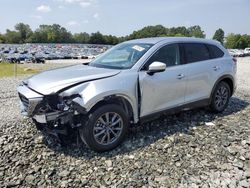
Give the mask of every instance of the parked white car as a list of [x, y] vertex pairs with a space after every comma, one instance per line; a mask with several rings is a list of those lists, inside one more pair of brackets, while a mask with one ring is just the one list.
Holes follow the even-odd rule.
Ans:
[[244, 51], [244, 53], [248, 56], [250, 56], [250, 48], [245, 48]]
[[230, 55], [234, 57], [244, 57], [245, 56], [244, 51], [237, 49], [228, 49]]

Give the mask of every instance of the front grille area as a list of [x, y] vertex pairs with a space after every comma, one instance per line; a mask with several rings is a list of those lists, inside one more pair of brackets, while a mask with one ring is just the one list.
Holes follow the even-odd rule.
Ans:
[[19, 92], [19, 96], [21, 104], [21, 113], [25, 116], [31, 117], [33, 114], [37, 106], [42, 100], [42, 98], [35, 98], [29, 99], [20, 93]]
[[23, 85], [19, 85], [17, 89], [19, 98], [20, 100], [20, 106], [21, 114], [28, 117], [32, 117], [34, 115], [37, 105], [43, 100], [43, 96], [28, 88], [27, 86]]

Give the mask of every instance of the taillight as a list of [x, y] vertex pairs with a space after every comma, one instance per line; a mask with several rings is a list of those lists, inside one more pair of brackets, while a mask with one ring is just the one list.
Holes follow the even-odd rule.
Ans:
[[237, 63], [237, 59], [235, 58], [231, 59], [233, 60], [236, 65]]

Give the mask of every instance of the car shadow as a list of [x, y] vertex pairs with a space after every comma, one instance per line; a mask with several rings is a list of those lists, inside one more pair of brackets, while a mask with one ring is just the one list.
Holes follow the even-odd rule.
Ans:
[[192, 131], [195, 127], [202, 126], [206, 126], [206, 122], [211, 122], [219, 118], [224, 118], [229, 115], [239, 112], [246, 108], [249, 104], [249, 103], [241, 99], [232, 96], [227, 109], [222, 113], [216, 114], [209, 111], [208, 109], [202, 108], [186, 111], [181, 112], [173, 115], [163, 115], [156, 119], [132, 128], [129, 133], [125, 141], [119, 146], [111, 151], [100, 153], [95, 152], [91, 150], [81, 143], [80, 138], [68, 138], [68, 142], [62, 144], [57, 141], [51, 137], [46, 135], [43, 140], [44, 144], [52, 150], [57, 153], [61, 153], [77, 158], [81, 158], [90, 159], [94, 157], [104, 157], [109, 158], [118, 155], [127, 154], [135, 150], [141, 149], [146, 147], [154, 143], [158, 140], [175, 134], [193, 134]]

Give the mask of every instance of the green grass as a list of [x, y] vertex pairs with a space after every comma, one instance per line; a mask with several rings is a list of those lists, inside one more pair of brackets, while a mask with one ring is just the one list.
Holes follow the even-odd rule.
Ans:
[[[34, 74], [39, 72], [39, 70], [30, 69], [25, 66], [21, 64], [14, 64], [4, 63], [0, 63], [0, 78], [5, 77], [17, 76], [21, 76], [25, 75]], [[16, 65], [16, 70], [15, 68]]]

